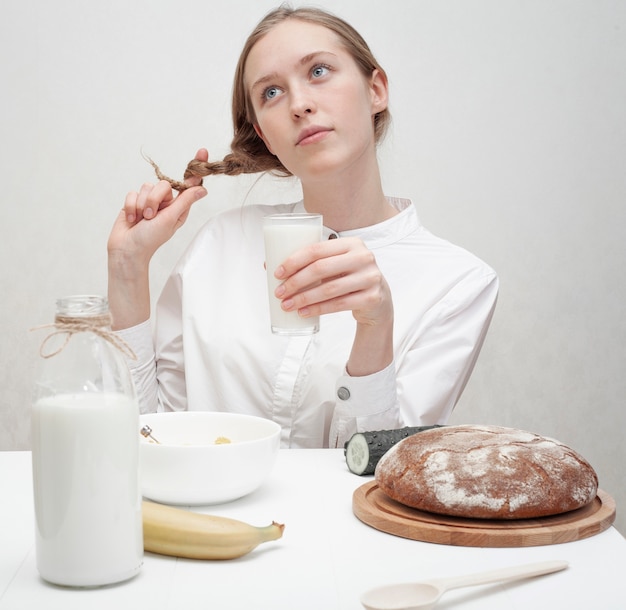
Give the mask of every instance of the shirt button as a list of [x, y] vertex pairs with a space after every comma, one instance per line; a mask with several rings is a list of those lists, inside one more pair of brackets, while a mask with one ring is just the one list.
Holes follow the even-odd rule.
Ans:
[[342, 400], [348, 400], [350, 397], [350, 391], [345, 387], [342, 387], [338, 388], [337, 393], [338, 397]]
[[330, 233], [328, 240], [337, 239], [338, 237], [339, 236], [335, 233]]

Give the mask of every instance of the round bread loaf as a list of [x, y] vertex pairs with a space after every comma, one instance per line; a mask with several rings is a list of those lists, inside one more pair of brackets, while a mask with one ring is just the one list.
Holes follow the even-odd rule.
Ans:
[[381, 491], [393, 499], [405, 505], [428, 512], [467, 518], [510, 519], [534, 518], [563, 513], [585, 506], [596, 497], [598, 481], [595, 471], [581, 455], [556, 440], [521, 430], [496, 426], [456, 425], [424, 431], [402, 440], [383, 456], [376, 467], [375, 479]]

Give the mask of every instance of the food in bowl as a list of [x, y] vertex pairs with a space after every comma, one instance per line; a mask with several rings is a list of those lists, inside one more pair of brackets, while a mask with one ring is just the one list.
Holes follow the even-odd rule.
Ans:
[[[229, 438], [222, 436], [218, 436], [212, 443], [216, 445], [223, 444], [229, 444], [232, 442]], [[143, 435], [147, 437], [147, 442], [151, 443], [160, 444], [160, 442], [156, 439], [151, 435]], [[188, 446], [193, 443], [184, 442], [183, 445]]]
[[142, 437], [140, 441], [140, 477], [142, 493], [145, 498], [166, 504], [181, 505], [204, 505], [228, 502], [244, 496], [256, 490], [267, 480], [274, 466], [280, 443], [280, 427], [276, 422], [260, 417], [232, 413], [184, 411], [141, 415], [140, 427], [147, 425], [151, 428], [158, 443]]

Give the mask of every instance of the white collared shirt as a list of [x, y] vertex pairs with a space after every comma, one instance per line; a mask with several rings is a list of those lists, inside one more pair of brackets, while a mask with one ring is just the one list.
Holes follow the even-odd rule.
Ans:
[[[471, 373], [486, 334], [497, 299], [498, 281], [495, 272], [472, 254], [431, 234], [420, 224], [414, 205], [406, 199], [387, 199], [401, 212], [380, 224], [334, 235], [360, 237], [373, 254], [389, 285], [394, 303], [394, 362], [384, 370], [365, 377], [350, 377], [345, 370], [357, 325], [350, 311], [322, 316], [318, 334], [292, 337], [271, 334], [270, 327], [261, 217], [271, 213], [305, 211], [302, 202], [272, 206], [246, 206], [217, 215], [204, 226], [175, 267], [158, 302], [153, 333], [150, 321], [119, 332], [139, 357], [130, 363], [142, 412], [178, 410], [214, 410], [252, 414], [272, 419], [282, 426], [282, 447], [340, 447], [354, 432], [446, 423]], [[325, 228], [326, 238], [333, 232]]]

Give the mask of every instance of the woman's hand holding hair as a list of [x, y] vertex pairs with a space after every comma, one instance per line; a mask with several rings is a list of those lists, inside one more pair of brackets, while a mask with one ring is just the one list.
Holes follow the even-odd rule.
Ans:
[[[175, 196], [169, 183], [163, 180], [155, 184], [145, 184], [136, 192], [130, 192], [126, 197], [124, 205], [114, 224], [107, 243], [109, 275], [109, 305], [113, 320], [113, 329], [129, 328], [146, 320], [150, 317], [149, 262], [158, 248], [168, 241], [187, 219], [192, 204], [206, 195], [206, 190], [199, 185], [200, 179], [193, 178], [188, 181], [195, 185]], [[202, 148], [196, 155], [197, 159], [206, 160], [209, 154]]]
[[393, 361], [393, 302], [389, 287], [376, 262], [375, 256], [359, 238], [342, 238], [317, 243], [300, 250], [287, 259], [276, 271], [276, 277], [284, 280], [275, 293], [282, 301], [282, 308], [288, 311], [296, 310], [303, 316], [324, 314], [341, 311], [351, 311], [357, 323], [356, 335], [347, 367], [348, 373], [354, 376], [370, 375], [385, 368]]
[[108, 247], [109, 255], [122, 250], [126, 256], [132, 255], [141, 266], [147, 264], [158, 248], [170, 239], [173, 235], [185, 222], [192, 204], [206, 194], [204, 187], [192, 187], [175, 196], [169, 183], [162, 180], [155, 184], [144, 183], [138, 192], [131, 192], [127, 195], [124, 206], [115, 223], [109, 238]]

